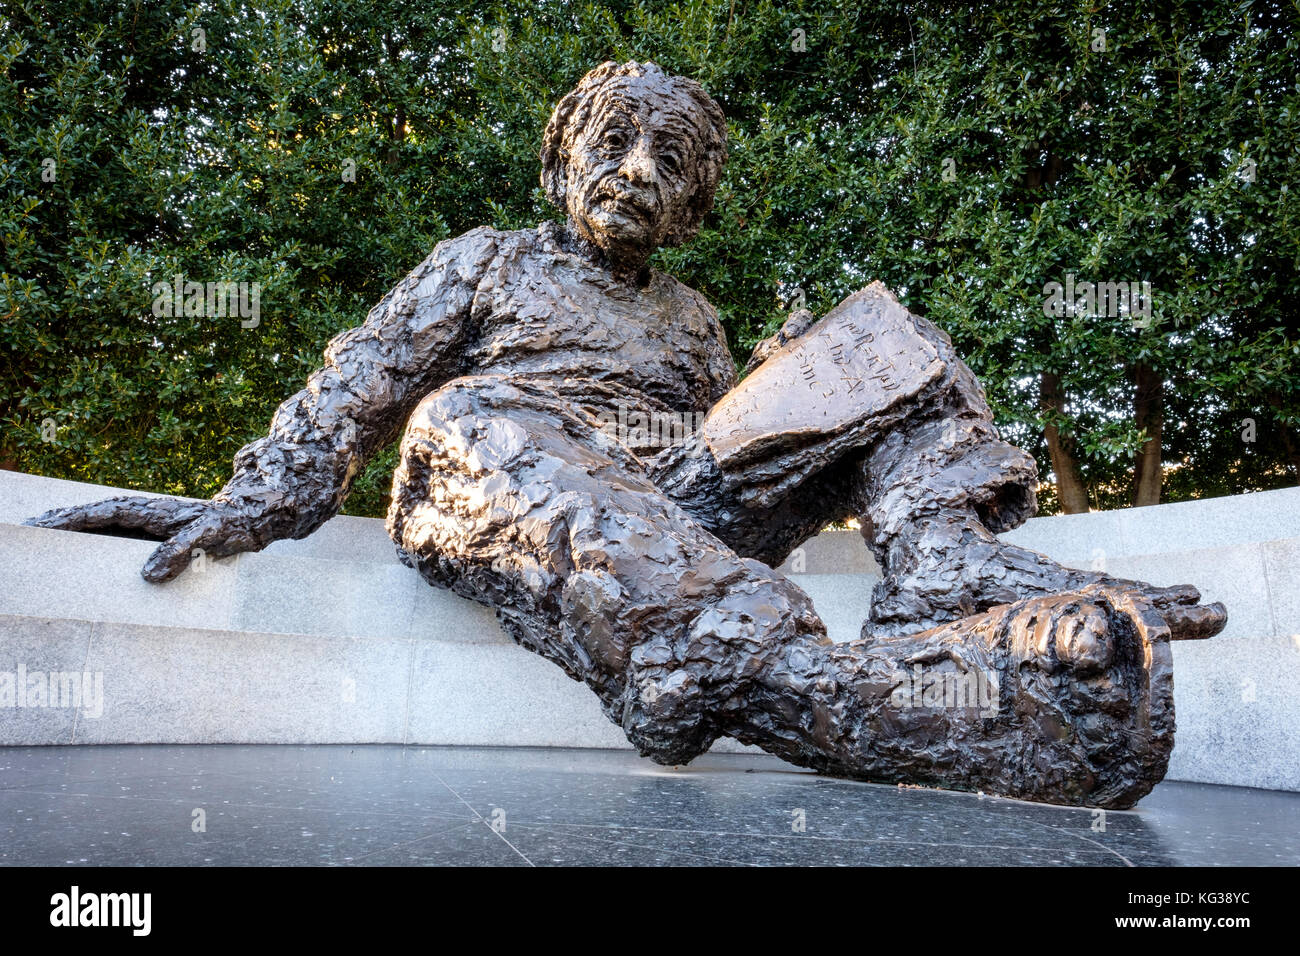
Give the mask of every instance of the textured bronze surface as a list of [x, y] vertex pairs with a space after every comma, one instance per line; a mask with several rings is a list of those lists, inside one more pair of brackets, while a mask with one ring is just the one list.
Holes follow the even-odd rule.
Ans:
[[[276, 538], [304, 537], [337, 512], [364, 463], [405, 429], [387, 524], [402, 560], [432, 582], [493, 607], [509, 635], [587, 684], [641, 752], [663, 763], [688, 762], [725, 734], [822, 772], [868, 780], [930, 784], [1054, 802], [1129, 807], [1164, 776], [1174, 734], [1170, 640], [1217, 634], [1227, 619], [1222, 605], [1201, 606], [1194, 587], [1160, 588], [1070, 569], [994, 537], [1035, 513], [1035, 462], [1000, 439], [980, 386], [940, 329], [908, 311], [878, 282], [852, 295], [820, 320], [801, 310], [757, 350], [739, 386], [716, 312], [700, 294], [645, 264], [655, 248], [691, 239], [710, 207], [726, 156], [723, 113], [697, 83], [644, 64], [604, 63], [558, 104], [543, 138], [541, 182], [568, 222], [512, 232], [480, 228], [442, 243], [356, 327], [330, 341], [324, 367], [278, 409], [269, 434], [239, 451], [231, 481], [208, 503], [126, 497], [46, 513], [30, 523], [71, 530], [142, 535], [163, 541], [142, 571], [154, 583], [179, 575], [197, 548], [214, 557], [261, 549]], [[829, 522], [855, 516], [883, 570], [860, 641], [833, 645], [806, 594], [772, 567]]]

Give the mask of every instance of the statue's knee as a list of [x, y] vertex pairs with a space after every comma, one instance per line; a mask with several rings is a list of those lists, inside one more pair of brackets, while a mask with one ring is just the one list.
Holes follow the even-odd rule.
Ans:
[[[804, 592], [780, 578], [753, 579], [732, 583], [713, 604], [699, 609], [682, 632], [657, 635], [631, 650], [622, 718], [623, 729], [641, 753], [661, 763], [679, 765], [703, 753], [722, 735], [736, 708], [746, 707], [754, 686], [777, 661], [785, 659], [793, 641], [825, 642], [825, 629]], [[755, 575], [760, 566], [747, 561]]]
[[479, 394], [482, 390], [482, 384], [472, 379], [458, 379], [430, 392], [417, 404], [407, 422], [407, 435], [446, 433], [457, 420], [481, 415]]
[[628, 738], [642, 755], [666, 765], [685, 764], [706, 752], [719, 735], [712, 717], [697, 676], [683, 668], [657, 674], [642, 674], [632, 679], [628, 689], [622, 716], [622, 726]]
[[480, 490], [484, 461], [497, 465], [500, 457], [481, 447], [499, 437], [491, 428], [501, 416], [488, 408], [481, 399], [485, 384], [471, 379], [458, 379], [426, 394], [411, 412], [401, 444], [399, 465], [394, 473], [387, 525], [390, 536], [401, 548], [414, 553], [434, 553], [465, 533], [465, 522], [482, 509]]

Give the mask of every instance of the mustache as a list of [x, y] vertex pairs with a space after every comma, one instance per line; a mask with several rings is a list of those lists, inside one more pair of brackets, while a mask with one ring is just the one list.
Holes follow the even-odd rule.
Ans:
[[629, 204], [644, 212], [650, 212], [657, 208], [660, 202], [659, 197], [654, 190], [637, 188], [606, 178], [595, 183], [589, 193], [591, 199], [597, 201], [608, 199], [614, 199], [620, 202]]

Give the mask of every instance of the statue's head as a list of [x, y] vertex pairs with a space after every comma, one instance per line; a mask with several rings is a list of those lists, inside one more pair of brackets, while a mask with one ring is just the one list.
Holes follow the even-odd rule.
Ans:
[[583, 238], [598, 245], [615, 265], [639, 267], [658, 246], [681, 244], [694, 236], [711, 207], [726, 158], [726, 126], [722, 110], [695, 79], [666, 75], [655, 63], [616, 63], [609, 61], [590, 71], [556, 107], [543, 135], [541, 181], [550, 200], [566, 213], [573, 229]]

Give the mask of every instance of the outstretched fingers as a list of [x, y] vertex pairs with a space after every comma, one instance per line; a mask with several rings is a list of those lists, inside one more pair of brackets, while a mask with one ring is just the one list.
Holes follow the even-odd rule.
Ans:
[[1171, 640], [1195, 640], [1208, 639], [1223, 630], [1227, 621], [1226, 607], [1218, 602], [1202, 605], [1200, 592], [1193, 585], [1182, 585], [1167, 587], [1140, 585], [1140, 592], [1153, 606], [1169, 627]]
[[209, 509], [164, 542], [152, 553], [142, 569], [142, 578], [153, 583], [161, 583], [173, 579], [197, 560], [222, 557], [258, 548], [248, 536], [232, 525], [231, 514]]
[[1204, 605], [1200, 604], [1201, 594], [1193, 585], [1180, 585], [1168, 587], [1159, 587], [1139, 582], [1124, 581], [1119, 584], [1133, 593], [1139, 594], [1151, 604], [1169, 627], [1171, 640], [1198, 640], [1210, 638], [1222, 631], [1227, 621], [1227, 612], [1223, 604], [1217, 602]]
[[1198, 640], [1210, 638], [1222, 631], [1227, 621], [1226, 607], [1221, 603], [1217, 602], [1208, 605], [1178, 606], [1159, 609], [1170, 629], [1172, 640]]
[[83, 532], [110, 532], [114, 530], [140, 531], [164, 541], [196, 518], [206, 508], [206, 502], [195, 502], [166, 497], [119, 496], [89, 504], [53, 509], [24, 522], [28, 526]]
[[1179, 605], [1197, 605], [1201, 598], [1199, 590], [1191, 585], [1178, 585], [1169, 587], [1146, 586], [1144, 589], [1147, 596], [1155, 606], [1163, 609]]
[[241, 552], [259, 550], [269, 540], [250, 515], [229, 504], [218, 501], [193, 501], [166, 497], [120, 496], [89, 504], [51, 510], [26, 521], [26, 525], [53, 529], [99, 533], [130, 532], [162, 542], [152, 553], [142, 569], [144, 580], [157, 583], [173, 580], [197, 558], [218, 558]]

